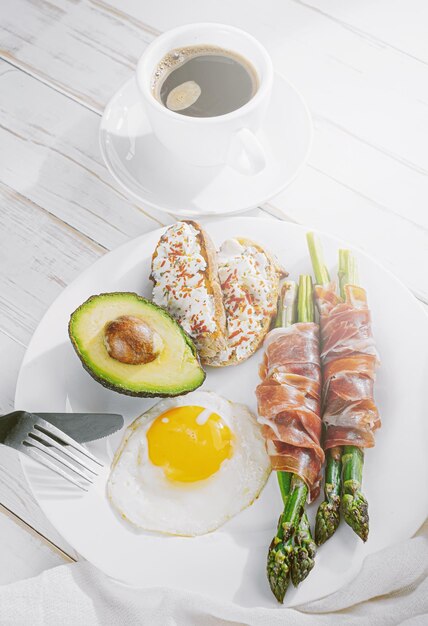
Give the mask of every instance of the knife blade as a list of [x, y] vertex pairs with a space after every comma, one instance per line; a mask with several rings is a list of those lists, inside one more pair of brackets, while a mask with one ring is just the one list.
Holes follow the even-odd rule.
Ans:
[[[122, 415], [116, 414], [92, 413], [42, 413], [38, 412], [33, 414], [46, 420], [80, 443], [84, 443], [106, 437], [119, 430], [123, 427], [124, 423]], [[16, 426], [18, 420], [22, 419], [26, 412], [20, 411], [17, 411], [0, 417], [0, 443], [4, 442], [10, 433]]]

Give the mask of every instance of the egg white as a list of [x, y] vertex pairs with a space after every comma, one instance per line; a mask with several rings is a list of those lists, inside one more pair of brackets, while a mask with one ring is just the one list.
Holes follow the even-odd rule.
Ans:
[[[270, 472], [270, 461], [265, 449], [265, 444], [255, 417], [245, 405], [233, 403], [210, 391], [196, 391], [185, 396], [162, 400], [134, 421], [126, 430], [122, 441], [115, 455], [107, 487], [108, 498], [113, 506], [125, 520], [142, 529], [176, 535], [189, 536], [201, 535], [214, 530], [251, 504], [258, 496], [265, 484]], [[224, 460], [218, 471], [208, 478], [192, 483], [173, 482], [165, 477], [163, 469], [151, 463], [148, 453], [147, 432], [156, 417], [177, 406], [201, 406], [219, 415], [234, 434], [232, 458]]]

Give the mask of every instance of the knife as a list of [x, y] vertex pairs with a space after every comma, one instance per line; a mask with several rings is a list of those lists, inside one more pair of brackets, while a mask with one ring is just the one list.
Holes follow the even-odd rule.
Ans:
[[4, 443], [8, 436], [21, 420], [39, 417], [49, 422], [71, 437], [79, 443], [83, 443], [106, 437], [110, 435], [123, 427], [124, 421], [123, 416], [118, 414], [90, 413], [32, 413], [21, 411], [15, 411], [11, 413], [0, 417], [0, 443]]

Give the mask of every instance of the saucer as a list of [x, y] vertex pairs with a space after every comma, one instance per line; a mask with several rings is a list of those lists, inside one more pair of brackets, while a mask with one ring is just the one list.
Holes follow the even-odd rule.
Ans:
[[227, 165], [200, 167], [184, 163], [162, 145], [153, 134], [143, 107], [135, 79], [130, 79], [120, 88], [107, 105], [101, 120], [100, 133], [100, 144], [102, 155], [111, 174], [126, 191], [147, 206], [179, 216], [206, 215], [217, 215], [242, 212], [262, 204], [281, 192], [293, 181], [308, 158], [312, 141], [312, 124], [310, 114], [303, 98], [293, 86], [280, 75], [276, 73], [271, 99], [263, 126], [256, 135], [265, 149], [267, 157], [265, 168], [254, 176], [242, 174]]

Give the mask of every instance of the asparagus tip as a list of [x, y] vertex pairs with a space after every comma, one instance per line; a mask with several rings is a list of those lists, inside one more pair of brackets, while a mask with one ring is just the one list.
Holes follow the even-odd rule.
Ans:
[[342, 510], [343, 516], [346, 522], [362, 540], [364, 542], [368, 541], [369, 527], [368, 502], [362, 493], [359, 491], [353, 494], [347, 493], [342, 496]]
[[336, 531], [340, 522], [340, 497], [336, 495], [332, 494], [330, 500], [326, 500], [320, 504], [316, 515], [315, 534], [315, 540], [317, 545], [319, 546], [326, 542]]
[[316, 546], [311, 534], [309, 522], [305, 512], [302, 517], [301, 523], [295, 535], [293, 551], [291, 557], [291, 579], [294, 586], [296, 586], [306, 578], [314, 566], [315, 560]]
[[294, 586], [296, 587], [307, 577], [314, 566], [315, 562], [314, 557], [316, 552], [310, 552], [304, 548], [300, 547], [293, 550], [291, 566], [291, 579]]
[[340, 291], [342, 299], [346, 297], [345, 290], [345, 286], [348, 284], [358, 285], [358, 273], [357, 262], [352, 252], [346, 249], [339, 249], [339, 259], [338, 274]]
[[267, 566], [267, 575], [270, 587], [278, 602], [283, 603], [284, 598], [290, 582], [290, 565], [291, 541], [284, 541], [284, 537], [280, 537], [280, 530], [282, 526], [282, 514], [278, 524], [278, 532], [272, 541], [268, 551]]
[[344, 446], [342, 455], [343, 473], [343, 486], [341, 505], [342, 513], [346, 522], [364, 542], [367, 540], [369, 532], [369, 525], [368, 504], [366, 499], [361, 491], [362, 475], [364, 459], [364, 453], [360, 448], [353, 446]]
[[308, 232], [306, 237], [315, 277], [316, 284], [323, 285], [330, 283], [330, 278], [328, 270], [325, 264], [321, 244], [319, 238], [312, 232]]

